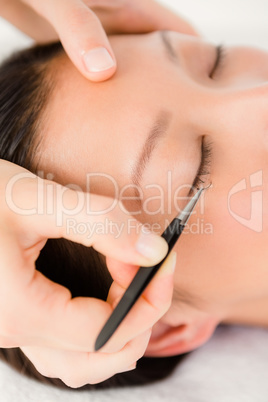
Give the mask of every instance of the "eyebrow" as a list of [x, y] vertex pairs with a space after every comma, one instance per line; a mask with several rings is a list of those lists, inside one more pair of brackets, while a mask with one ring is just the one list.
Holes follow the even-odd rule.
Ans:
[[161, 110], [157, 115], [156, 119], [145, 141], [141, 151], [134, 166], [133, 170], [131, 175], [132, 181], [137, 187], [139, 187], [142, 179], [143, 174], [156, 147], [159, 142], [159, 140], [165, 136], [171, 120], [171, 113], [167, 112], [168, 111]]
[[159, 32], [160, 38], [162, 41], [166, 54], [171, 61], [174, 62], [178, 63], [178, 56], [176, 52], [175, 52], [171, 42], [170, 33], [170, 31], [164, 30], [160, 31]]
[[[157, 114], [156, 119], [146, 139], [142, 149], [138, 157], [131, 174], [132, 181], [139, 189], [143, 174], [156, 147], [160, 139], [164, 136], [167, 131], [169, 124], [171, 120], [171, 114], [166, 111], [162, 110]], [[178, 62], [178, 58], [171, 44], [169, 35], [169, 31], [163, 30], [159, 32], [159, 36], [164, 46], [165, 53], [169, 59], [173, 62]]]

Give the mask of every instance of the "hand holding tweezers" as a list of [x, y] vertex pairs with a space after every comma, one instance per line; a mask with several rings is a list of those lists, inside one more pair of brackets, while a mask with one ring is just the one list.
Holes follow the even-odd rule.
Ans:
[[105, 324], [98, 336], [95, 345], [95, 351], [99, 350], [110, 338], [123, 320], [152, 279], [167, 257], [180, 236], [187, 222], [193, 211], [196, 204], [199, 199], [204, 188], [200, 188], [179, 215], [175, 217], [163, 233], [162, 236], [168, 243], [168, 251], [165, 257], [157, 264], [151, 267], [140, 267], [136, 275], [125, 292], [118, 304]]

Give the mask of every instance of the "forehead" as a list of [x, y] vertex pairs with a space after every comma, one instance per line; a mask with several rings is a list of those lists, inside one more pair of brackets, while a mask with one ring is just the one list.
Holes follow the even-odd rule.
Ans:
[[120, 171], [110, 171], [114, 153], [121, 156], [123, 164], [125, 156], [130, 161], [142, 136], [143, 132], [148, 130], [151, 123], [149, 110], [151, 103], [149, 97], [144, 94], [144, 86], [140, 85], [140, 79], [137, 74], [124, 74], [119, 70], [115, 77], [108, 81], [101, 83], [92, 83], [85, 79], [76, 69], [65, 54], [53, 63], [53, 90], [44, 115], [41, 136], [41, 158], [39, 162], [39, 167], [55, 175], [55, 180], [65, 184], [72, 182], [81, 185], [83, 180], [82, 176], [88, 172], [96, 171], [119, 176]]

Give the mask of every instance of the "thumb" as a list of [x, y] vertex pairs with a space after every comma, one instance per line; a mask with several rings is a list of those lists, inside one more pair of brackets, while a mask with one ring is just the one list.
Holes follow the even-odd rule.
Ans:
[[127, 212], [121, 201], [108, 197], [95, 194], [86, 193], [65, 187], [52, 181], [42, 179], [27, 170], [7, 161], [0, 161], [0, 189], [5, 196], [0, 201], [6, 201], [0, 204], [2, 223], [0, 229], [3, 229], [5, 221], [9, 232], [15, 233], [15, 239], [19, 241], [20, 247], [28, 250], [37, 244], [49, 238], [59, 238], [63, 237], [86, 246], [92, 246], [98, 251], [107, 256], [128, 264], [150, 266], [162, 260], [168, 251], [168, 245], [163, 238], [150, 231]]
[[26, 234], [20, 237], [20, 244], [27, 249], [48, 238], [65, 238], [88, 247], [92, 246], [97, 251], [111, 258], [130, 264], [148, 266], [155, 264], [162, 260], [168, 251], [168, 245], [163, 238], [149, 230], [126, 211], [122, 203], [118, 200], [109, 197], [77, 191], [48, 180], [43, 180], [26, 171], [22, 177], [21, 172], [10, 180], [6, 188], [6, 197], [13, 225], [11, 229], [17, 233], [22, 233]]
[[87, 78], [93, 81], [103, 81], [111, 77], [116, 72], [116, 62], [114, 54], [102, 25], [100, 21], [93, 11], [89, 8], [80, 0], [64, 1], [66, 0], [49, 0], [35, 6], [37, 12], [41, 14], [52, 24], [58, 35], [66, 52], [79, 71]]

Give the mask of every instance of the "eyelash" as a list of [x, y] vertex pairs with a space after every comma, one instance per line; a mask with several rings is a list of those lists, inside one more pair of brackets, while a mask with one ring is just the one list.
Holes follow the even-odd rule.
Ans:
[[208, 142], [205, 142], [204, 135], [202, 138], [201, 151], [202, 158], [201, 156], [201, 162], [195, 179], [194, 180], [193, 184], [192, 189], [194, 188], [199, 189], [199, 186], [204, 184], [206, 182], [206, 178], [202, 177], [204, 176], [208, 176], [210, 175], [210, 171], [212, 154], [212, 144]]
[[[202, 185], [205, 183], [206, 179], [204, 176], [209, 176], [210, 172], [212, 152], [212, 144], [204, 141], [204, 136], [202, 137], [201, 152], [201, 162], [195, 179], [190, 192], [191, 194], [194, 188], [198, 189]], [[214, 80], [216, 72], [218, 74], [222, 68], [225, 60], [226, 52], [225, 47], [221, 44], [216, 47], [216, 59], [212, 70], [208, 77]]]
[[215, 74], [217, 73], [218, 75], [223, 66], [225, 60], [226, 54], [226, 50], [223, 44], [216, 46], [216, 59], [214, 65], [210, 74], [209, 73], [209, 78], [213, 79], [211, 80], [215, 79]]
[[[209, 176], [210, 174], [211, 163], [212, 153], [212, 144], [208, 142], [205, 142], [205, 136], [203, 136], [201, 146], [201, 162], [195, 179], [194, 180], [191, 190], [190, 189], [189, 195], [192, 193], [194, 188], [199, 189], [199, 187], [203, 185], [206, 181], [206, 177], [203, 176]], [[216, 73], [218, 74], [222, 68], [225, 60], [226, 52], [225, 47], [221, 44], [216, 47], [216, 59], [214, 65], [210, 74], [209, 75], [210, 79], [214, 79]]]

